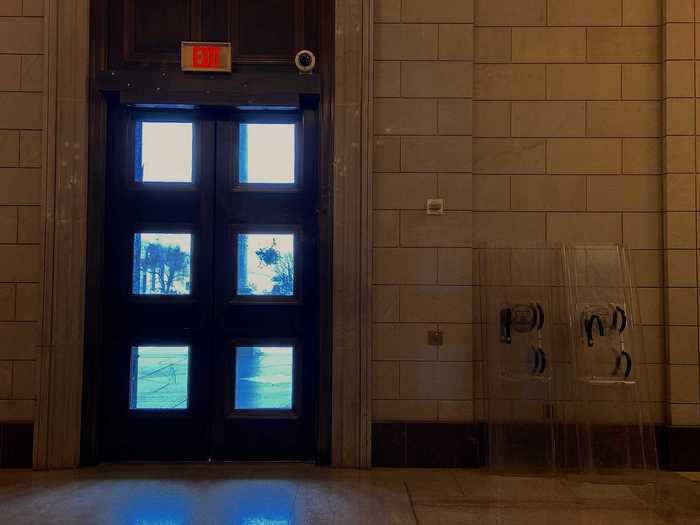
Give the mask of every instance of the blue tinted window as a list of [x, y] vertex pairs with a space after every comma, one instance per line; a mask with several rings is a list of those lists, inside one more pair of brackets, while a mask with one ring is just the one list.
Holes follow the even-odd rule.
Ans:
[[165, 122], [137, 122], [135, 137], [135, 180], [141, 182], [192, 183], [193, 149], [193, 123]]
[[261, 184], [293, 184], [295, 180], [295, 124], [241, 124], [239, 130], [239, 179], [242, 184], [256, 183]]
[[135, 346], [131, 350], [130, 395], [130, 409], [156, 409], [179, 410], [188, 409], [188, 379], [189, 347], [185, 346], [168, 347], [162, 346]]
[[238, 271], [237, 294], [245, 296], [293, 296], [295, 290], [294, 273], [294, 234], [237, 234], [237, 261]]
[[293, 347], [276, 347], [269, 346], [265, 347], [236, 347], [235, 409], [277, 409], [288, 410], [292, 409], [293, 373]]
[[142, 295], [190, 295], [191, 281], [191, 253], [192, 235], [188, 233], [136, 233], [134, 236], [132, 293]]

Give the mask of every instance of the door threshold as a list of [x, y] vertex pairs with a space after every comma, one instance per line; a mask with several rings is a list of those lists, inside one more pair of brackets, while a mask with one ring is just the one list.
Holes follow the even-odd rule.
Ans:
[[287, 460], [174, 460], [170, 461], [166, 460], [138, 460], [110, 461], [98, 463], [97, 468], [107, 468], [125, 466], [220, 466], [224, 465], [229, 466], [244, 466], [287, 465], [308, 465], [315, 466], [319, 464], [314, 460], [298, 460], [291, 459]]

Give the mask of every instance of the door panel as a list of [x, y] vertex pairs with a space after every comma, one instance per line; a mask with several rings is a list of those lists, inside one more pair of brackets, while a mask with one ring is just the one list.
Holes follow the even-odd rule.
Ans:
[[[315, 113], [308, 111], [271, 115], [267, 113], [248, 113], [235, 122], [218, 122], [217, 127], [217, 159], [216, 260], [225, 262], [216, 266], [215, 304], [220, 368], [227, 372], [217, 399], [222, 402], [214, 418], [215, 437], [213, 456], [220, 459], [259, 458], [261, 449], [276, 460], [313, 457], [318, 367], [318, 258], [315, 239], [318, 232], [316, 168], [315, 157], [309, 154], [315, 147]], [[254, 140], [241, 140], [241, 136], [260, 126], [279, 139], [276, 126], [294, 125], [294, 156], [288, 155], [285, 142], [268, 145], [269, 154], [285, 160], [272, 164], [269, 182], [249, 184], [241, 173], [255, 164], [256, 146]], [[285, 409], [264, 406], [265, 390], [278, 391], [291, 381], [291, 406]], [[236, 401], [246, 392], [236, 392], [236, 384], [258, 394], [252, 401], [260, 406], [236, 409]], [[248, 377], [239, 375], [243, 363], [254, 369]], [[269, 348], [288, 348], [284, 355], [274, 355]], [[280, 184], [280, 180], [288, 181], [290, 171], [294, 172], [293, 183]], [[242, 352], [248, 352], [248, 361], [240, 359]], [[291, 370], [283, 365], [291, 358]]]
[[[103, 381], [107, 395], [103, 432], [104, 456], [110, 459], [195, 459], [207, 456], [208, 444], [200, 437], [209, 433], [208, 411], [209, 395], [197, 386], [208, 380], [212, 289], [211, 269], [212, 260], [213, 152], [214, 126], [193, 112], [142, 112], [116, 108], [110, 115], [110, 141], [107, 203], [106, 207], [105, 308], [105, 363]], [[190, 162], [193, 182], [140, 182], [137, 165], [151, 157], [173, 156], [171, 142], [145, 141], [144, 123], [179, 126], [188, 122], [192, 127]], [[158, 407], [153, 401], [138, 403], [139, 390], [144, 399], [154, 399], [159, 392], [182, 392], [177, 383], [187, 380], [187, 402], [177, 408]], [[187, 348], [187, 359], [172, 360], [172, 348]]]
[[116, 108], [110, 114], [110, 142], [105, 240], [105, 326], [103, 382], [105, 395], [102, 432], [103, 460], [163, 459], [309, 459], [314, 457], [318, 382], [319, 322], [316, 112], [311, 110], [289, 112], [169, 111]]

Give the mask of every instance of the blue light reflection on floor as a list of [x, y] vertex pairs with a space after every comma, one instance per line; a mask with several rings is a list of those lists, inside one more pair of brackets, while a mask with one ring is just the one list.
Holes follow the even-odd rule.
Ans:
[[217, 486], [209, 495], [211, 501], [216, 502], [213, 506], [213, 515], [226, 518], [220, 522], [230, 525], [288, 525], [306, 523], [299, 520], [297, 504], [298, 488], [286, 481], [254, 480], [234, 481]]
[[141, 494], [130, 494], [129, 501], [126, 512], [124, 512], [124, 523], [130, 525], [183, 525], [192, 523], [191, 503], [174, 493], [154, 493], [149, 491]]
[[288, 410], [292, 409], [293, 373], [293, 347], [236, 347], [235, 409], [277, 409]]
[[117, 489], [113, 495], [120, 504], [118, 509], [108, 509], [110, 516], [119, 516], [120, 520], [108, 521], [110, 525], [118, 523], [124, 525], [196, 525], [204, 524], [229, 525], [290, 525], [300, 523], [296, 518], [297, 511], [296, 504], [297, 487], [292, 483], [249, 480], [242, 481], [220, 482], [212, 485], [196, 497], [181, 484], [170, 482], [139, 482], [139, 491]]

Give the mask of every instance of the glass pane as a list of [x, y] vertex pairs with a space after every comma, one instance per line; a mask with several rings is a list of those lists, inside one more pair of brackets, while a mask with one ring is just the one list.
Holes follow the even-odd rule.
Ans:
[[241, 124], [240, 129], [239, 179], [241, 184], [253, 183], [262, 184], [293, 184], [295, 180], [294, 168], [295, 164], [295, 124]]
[[237, 295], [294, 296], [294, 234], [239, 234], [237, 257], [238, 272]]
[[235, 409], [283, 409], [290, 410], [292, 406], [293, 374], [293, 347], [236, 347]]
[[132, 293], [142, 295], [190, 295], [191, 281], [191, 247], [192, 235], [188, 233], [136, 233], [134, 237], [133, 266], [133, 276]]
[[148, 346], [139, 346], [131, 348], [130, 396], [130, 409], [164, 409], [173, 410], [186, 409], [188, 405], [188, 373], [189, 347], [185, 346], [168, 347]]
[[193, 138], [193, 123], [165, 122], [136, 122], [136, 161], [135, 180], [141, 182], [192, 183]]

